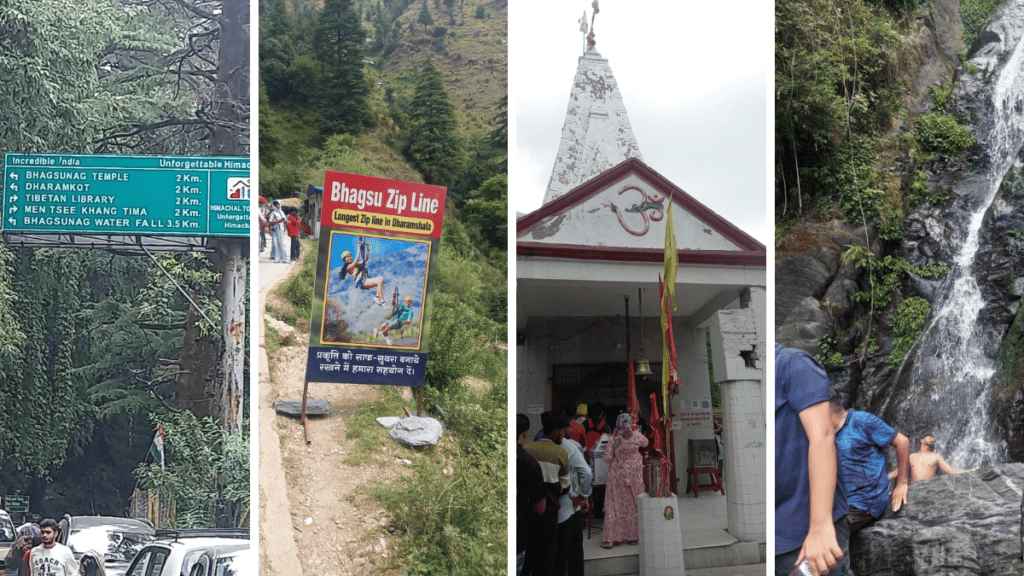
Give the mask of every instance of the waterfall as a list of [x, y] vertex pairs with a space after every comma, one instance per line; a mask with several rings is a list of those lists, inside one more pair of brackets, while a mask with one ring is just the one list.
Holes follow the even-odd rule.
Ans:
[[[987, 139], [981, 140], [989, 159], [983, 191], [966, 227], [967, 234], [957, 254], [943, 297], [937, 301], [931, 321], [923, 333], [914, 352], [900, 369], [911, 367], [909, 383], [910, 395], [908, 405], [900, 407], [900, 420], [911, 423], [921, 413], [926, 413], [939, 448], [953, 464], [964, 468], [1005, 459], [1005, 445], [996, 435], [990, 422], [991, 382], [996, 370], [995, 361], [986, 354], [984, 328], [979, 322], [979, 315], [986, 304], [977, 279], [974, 265], [985, 216], [995, 199], [1005, 176], [1013, 166], [1024, 141], [1024, 39], [1018, 32], [1015, 36], [1002, 35], [1003, 42], [1014, 41], [1016, 46], [1004, 44], [995, 56], [984, 60], [994, 68], [1009, 53], [992, 85], [991, 98], [991, 124]], [[1004, 20], [1024, 17], [1024, 0], [1015, 0], [1002, 15]]]

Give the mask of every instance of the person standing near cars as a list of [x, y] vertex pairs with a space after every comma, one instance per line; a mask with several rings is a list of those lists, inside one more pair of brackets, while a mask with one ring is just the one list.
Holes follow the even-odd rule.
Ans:
[[39, 530], [35, 525], [27, 523], [18, 527], [14, 544], [10, 547], [5, 560], [6, 576], [29, 576], [29, 556], [31, 549], [41, 541]]
[[79, 576], [79, 566], [70, 548], [57, 541], [58, 525], [53, 519], [44, 519], [40, 524], [41, 539], [43, 543], [31, 549], [30, 556], [30, 576]]

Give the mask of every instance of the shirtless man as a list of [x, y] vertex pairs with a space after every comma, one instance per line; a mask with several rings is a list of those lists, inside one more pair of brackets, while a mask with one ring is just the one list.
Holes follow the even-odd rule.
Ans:
[[[955, 468], [948, 464], [940, 454], [934, 451], [935, 437], [926, 434], [920, 441], [919, 451], [910, 455], [911, 477], [913, 482], [932, 479], [940, 469], [944, 474], [951, 475], [959, 474], [964, 471]], [[890, 478], [894, 477], [896, 471], [890, 472]]]

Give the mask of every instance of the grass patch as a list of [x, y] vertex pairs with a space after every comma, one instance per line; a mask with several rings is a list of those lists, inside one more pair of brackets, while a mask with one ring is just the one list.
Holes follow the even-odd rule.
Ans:
[[412, 473], [377, 489], [375, 495], [391, 516], [401, 535], [397, 540], [402, 567], [408, 575], [446, 574], [455, 575], [504, 574], [506, 558], [506, 503], [507, 469], [505, 455], [505, 419], [507, 399], [505, 386], [502, 382], [484, 391], [475, 391], [462, 384], [454, 384], [443, 390], [428, 388], [423, 390], [425, 406], [445, 424], [446, 432], [454, 441], [447, 458], [422, 458], [414, 462]]
[[412, 404], [403, 399], [396, 388], [384, 388], [376, 401], [360, 405], [356, 412], [346, 418], [346, 439], [352, 442], [351, 451], [346, 455], [345, 463], [349, 465], [361, 465], [373, 462], [381, 453], [380, 449], [383, 444], [395, 442], [388, 436], [388, 431], [376, 422], [376, 417], [387, 416], [404, 416], [403, 408], [413, 408]]
[[301, 261], [298, 271], [290, 276], [274, 290], [274, 294], [282, 300], [281, 304], [268, 304], [268, 310], [277, 318], [289, 324], [298, 330], [304, 331], [308, 330], [308, 319], [312, 305], [313, 287], [316, 272], [317, 256], [317, 243], [313, 240], [302, 240]]
[[266, 321], [264, 323], [264, 340], [268, 355], [272, 355], [288, 344], [285, 343], [285, 338]]

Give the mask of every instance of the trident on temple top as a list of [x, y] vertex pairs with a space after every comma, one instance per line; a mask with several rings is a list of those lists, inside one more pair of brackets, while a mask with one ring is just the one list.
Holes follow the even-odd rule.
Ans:
[[594, 20], [599, 12], [599, 5], [598, 0], [593, 0], [592, 5], [593, 12], [592, 13], [590, 28], [590, 32], [587, 36], [587, 50], [593, 50], [596, 42], [595, 40], [594, 27]]
[[586, 10], [585, 9], [579, 21], [579, 30], [585, 35], [585, 42], [584, 51], [593, 50], [596, 44], [594, 30], [594, 20], [599, 12], [599, 4], [598, 0], [593, 0], [592, 5], [593, 10], [590, 22], [588, 27]]

